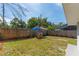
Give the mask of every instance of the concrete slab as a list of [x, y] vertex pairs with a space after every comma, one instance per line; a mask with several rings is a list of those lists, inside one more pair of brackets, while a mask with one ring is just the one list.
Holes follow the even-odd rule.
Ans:
[[75, 45], [68, 44], [68, 46], [66, 50], [66, 56], [79, 56], [78, 49], [77, 51], [77, 46]]

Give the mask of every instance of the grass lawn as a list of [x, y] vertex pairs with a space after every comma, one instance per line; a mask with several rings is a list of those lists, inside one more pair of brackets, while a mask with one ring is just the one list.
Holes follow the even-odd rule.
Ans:
[[70, 44], [75, 44], [76, 46], [76, 40], [75, 40], [71, 38], [62, 37], [50, 36], [46, 36], [46, 37], [40, 40], [39, 40], [36, 38], [22, 39], [14, 41], [8, 41], [3, 43], [3, 48], [1, 52], [3, 53], [0, 53], [0, 55], [11, 56], [61, 56], [65, 55], [65, 50], [67, 47], [68, 42]]
[[77, 45], [77, 40], [71, 39], [72, 40], [68, 40], [68, 43], [73, 45]]

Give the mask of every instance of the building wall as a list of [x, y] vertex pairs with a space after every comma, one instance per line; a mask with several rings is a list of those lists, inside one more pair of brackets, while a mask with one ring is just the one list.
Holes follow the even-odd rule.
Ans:
[[68, 25], [77, 25], [77, 23], [79, 20], [79, 4], [75, 3], [64, 3], [63, 6], [65, 14], [67, 21]]
[[77, 23], [77, 42], [78, 52], [79, 50], [79, 23]]

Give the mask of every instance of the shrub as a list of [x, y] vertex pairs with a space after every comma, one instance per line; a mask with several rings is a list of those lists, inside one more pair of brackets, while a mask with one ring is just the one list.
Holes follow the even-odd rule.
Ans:
[[56, 29], [55, 26], [53, 26], [49, 25], [47, 29], [50, 30], [55, 30]]
[[36, 38], [40, 39], [43, 38], [43, 33], [39, 31], [40, 32], [36, 32]]

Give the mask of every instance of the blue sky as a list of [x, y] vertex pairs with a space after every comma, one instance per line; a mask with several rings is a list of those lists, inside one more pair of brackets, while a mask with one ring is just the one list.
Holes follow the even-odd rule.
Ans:
[[[63, 8], [62, 5], [63, 4], [55, 3], [28, 3], [24, 4], [19, 4], [23, 6], [21, 7], [23, 7], [29, 11], [25, 11], [26, 16], [22, 16], [23, 20], [27, 22], [29, 18], [33, 17], [37, 17], [40, 16], [41, 13], [42, 17], [47, 17], [49, 22], [50, 22], [54, 23], [52, 22], [57, 23], [61, 22], [66, 23], [66, 21]], [[9, 16], [5, 17], [6, 21], [9, 22], [13, 17], [10, 11], [12, 10], [9, 10], [8, 6], [7, 8], [7, 4], [5, 8], [6, 10], [5, 11], [6, 13], [4, 14]], [[16, 10], [17, 9], [19, 8], [15, 6]], [[1, 9], [0, 11], [1, 13]], [[0, 3], [0, 5], [1, 5], [1, 4]], [[18, 9], [18, 11], [19, 11], [19, 10]]]

